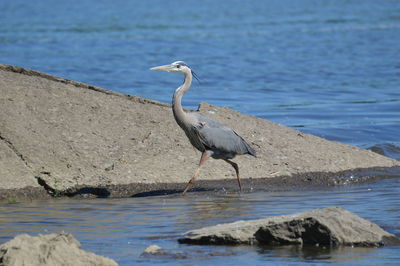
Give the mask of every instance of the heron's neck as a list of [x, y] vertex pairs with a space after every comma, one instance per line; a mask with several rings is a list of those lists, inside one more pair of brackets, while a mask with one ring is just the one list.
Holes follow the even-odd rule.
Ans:
[[192, 75], [189, 71], [189, 73], [185, 73], [185, 76], [183, 84], [175, 90], [175, 92], [173, 96], [172, 106], [175, 119], [180, 126], [187, 121], [187, 115], [184, 111], [182, 107], [182, 102], [181, 104], [183, 94], [190, 88], [192, 81]]

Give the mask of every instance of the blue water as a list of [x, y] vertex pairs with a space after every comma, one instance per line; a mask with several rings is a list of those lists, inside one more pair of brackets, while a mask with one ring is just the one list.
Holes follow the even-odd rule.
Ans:
[[[400, 160], [400, 1], [348, 0], [214, 1], [208, 0], [166, 1], [162, 0], [130, 1], [83, 0], [55, 1], [47, 0], [29, 1], [21, 0], [7, 1], [0, 1], [0, 63], [21, 66], [117, 91], [170, 103], [171, 94], [183, 79], [178, 74], [149, 71], [151, 67], [179, 60], [185, 60], [200, 77], [201, 83], [194, 83], [193, 88], [184, 96], [184, 106], [195, 109], [200, 101], [228, 107], [333, 140], [365, 148], [372, 148]], [[374, 204], [370, 197], [359, 197], [366, 191], [364, 186], [334, 189], [327, 192], [300, 192], [296, 195], [281, 193], [270, 198], [270, 194], [252, 194], [237, 198], [230, 195], [195, 195], [185, 198], [176, 197], [116, 200], [62, 201], [17, 205], [22, 209], [11, 215], [13, 206], [2, 205], [10, 216], [0, 213], [0, 221], [12, 217], [26, 228], [0, 227], [1, 240], [8, 239], [18, 231], [40, 232], [44, 230], [65, 229], [77, 236], [84, 246], [100, 254], [111, 256], [122, 264], [129, 265], [131, 261], [140, 261], [139, 253], [147, 244], [160, 243], [171, 249], [204, 250], [197, 256], [207, 257], [211, 249], [177, 245], [175, 239], [178, 233], [201, 225], [234, 220], [240, 216], [244, 219], [284, 213], [328, 205], [342, 205], [398, 233], [399, 193], [398, 178], [373, 184], [377, 194], [371, 194], [380, 203]], [[400, 261], [400, 250], [389, 248], [369, 250], [364, 256], [356, 250], [332, 251], [325, 253], [311, 252], [287, 250], [227, 249], [228, 256], [213, 256], [212, 264], [228, 258], [251, 264], [266, 262], [338, 262], [333, 258], [355, 257], [355, 263]], [[198, 208], [215, 215], [213, 209], [232, 201], [236, 203], [227, 209], [221, 208], [223, 220], [212, 216], [200, 218], [189, 210]], [[306, 201], [316, 193], [318, 200]], [[148, 239], [159, 233], [160, 239]], [[114, 235], [114, 228], [122, 233]], [[395, 182], [394, 187], [384, 182]], [[28, 218], [39, 213], [34, 220]]]
[[[113, 258], [122, 265], [150, 264], [181, 265], [215, 265], [216, 263], [232, 265], [261, 265], [267, 263], [337, 263], [342, 262], [365, 265], [397, 264], [400, 259], [400, 247], [323, 249], [319, 248], [282, 247], [270, 248], [239, 246], [195, 246], [178, 244], [177, 240], [185, 231], [214, 224], [267, 217], [268, 216], [290, 214], [302, 211], [334, 205], [340, 206], [378, 224], [387, 231], [400, 237], [400, 200], [398, 192], [400, 188], [400, 176], [395, 179], [387, 179], [355, 186], [348, 186], [309, 190], [247, 193], [240, 195], [233, 193], [227, 194], [223, 192], [191, 193], [184, 197], [180, 195], [121, 199], [99, 199], [85, 200], [68, 199], [11, 204], [0, 204], [0, 244], [20, 233], [38, 234], [64, 230], [73, 234], [87, 250]], [[172, 255], [164, 257], [144, 258], [140, 256], [146, 247], [155, 244], [162, 247]], [[179, 254], [179, 259], [172, 257]]]

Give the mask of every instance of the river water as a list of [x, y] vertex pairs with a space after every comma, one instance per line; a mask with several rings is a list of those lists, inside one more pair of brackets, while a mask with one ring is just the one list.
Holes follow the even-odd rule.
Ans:
[[[400, 159], [400, 1], [347, 0], [215, 1], [208, 0], [168, 1], [158, 0], [136, 1], [79, 0], [61, 1], [40, 0], [36, 1], [0, 1], [0, 63], [21, 66], [125, 93], [167, 102], [183, 78], [176, 74], [148, 71], [150, 67], [180, 60], [186, 61], [200, 77], [201, 83], [194, 83], [192, 89], [184, 96], [184, 106], [195, 109], [200, 101], [233, 108], [241, 112], [278, 122], [304, 132], [364, 148], [371, 148], [393, 158]], [[347, 262], [357, 264], [372, 264], [393, 263], [400, 260], [400, 250], [396, 248], [363, 249], [351, 248], [335, 250], [284, 248], [272, 249], [236, 247], [196, 247], [177, 244], [176, 239], [182, 232], [206, 225], [294, 212], [333, 205], [341, 206], [375, 222], [399, 236], [399, 177], [364, 184], [330, 188], [295, 191], [258, 192], [240, 195], [218, 192], [194, 193], [184, 197], [173, 195], [158, 197], [121, 199], [61, 200], [0, 205], [0, 244], [20, 232], [39, 233], [61, 230], [73, 233], [82, 243], [84, 248], [113, 258], [123, 265], [129, 265], [135, 262], [173, 264], [177, 262], [183, 264], [236, 262], [236, 264], [261, 264], [266, 262], [301, 263]], [[141, 258], [140, 253], [149, 244], [157, 244], [184, 258]]]
[[[93, 199], [87, 200], [67, 199], [10, 204], [0, 204], [0, 243], [20, 233], [38, 234], [64, 230], [73, 234], [87, 250], [113, 258], [122, 265], [147, 264], [155, 264], [214, 265], [218, 263], [233, 265], [253, 265], [269, 263], [338, 263], [342, 262], [367, 265], [398, 264], [400, 257], [400, 247], [323, 249], [319, 248], [283, 247], [272, 248], [237, 246], [194, 246], [177, 243], [177, 239], [187, 230], [220, 223], [259, 218], [275, 215], [290, 214], [316, 208], [322, 208], [334, 205], [342, 207], [378, 224], [387, 231], [400, 236], [400, 196], [400, 177], [362, 184], [309, 190], [297, 190], [247, 193], [240, 195], [233, 193], [226, 194], [224, 191], [191, 193], [184, 197], [180, 195], [119, 199]], [[146, 247], [154, 244], [161, 246], [172, 255], [150, 258], [140, 256]]]

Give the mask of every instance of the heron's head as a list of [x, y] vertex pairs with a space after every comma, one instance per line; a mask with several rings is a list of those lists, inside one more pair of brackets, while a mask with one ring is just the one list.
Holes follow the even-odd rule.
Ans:
[[196, 79], [199, 83], [200, 83], [199, 79], [195, 73], [194, 72], [185, 62], [181, 61], [177, 61], [168, 65], [164, 65], [151, 68], [149, 69], [152, 70], [157, 70], [170, 72], [174, 72], [186, 74], [192, 74]]
[[156, 67], [150, 68], [150, 70], [158, 70], [170, 72], [186, 73], [191, 72], [191, 69], [189, 67], [185, 62], [181, 61], [176, 61], [171, 64], [167, 65], [158, 66]]

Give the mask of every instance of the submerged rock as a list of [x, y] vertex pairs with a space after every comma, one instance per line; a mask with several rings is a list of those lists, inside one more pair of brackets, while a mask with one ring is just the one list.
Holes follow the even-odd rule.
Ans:
[[337, 206], [323, 209], [318, 209], [291, 215], [279, 216], [262, 219], [246, 221], [241, 221], [213, 226], [190, 231], [186, 233], [184, 237], [179, 239], [179, 243], [200, 244], [219, 244], [224, 245], [241, 244], [282, 245], [296, 244], [296, 245], [347, 246], [371, 246], [394, 245], [400, 244], [400, 240], [393, 235], [385, 231], [377, 225]]
[[164, 253], [163, 248], [159, 246], [155, 245], [151, 245], [147, 247], [143, 252], [143, 253], [150, 254], [155, 254]]
[[187, 258], [186, 254], [180, 252], [180, 253], [169, 252], [157, 245], [150, 245], [150, 246], [146, 248], [140, 256], [140, 257], [145, 258], [158, 258], [167, 259], [165, 258], [172, 259], [183, 259]]
[[1, 245], [0, 246], [0, 265], [5, 266], [23, 265], [36, 266], [57, 265], [86, 266], [90, 265], [97, 266], [113, 266], [118, 265], [114, 260], [97, 255], [93, 253], [82, 250], [79, 241], [77, 240], [70, 234], [61, 232], [35, 236], [31, 236], [27, 234], [22, 234], [17, 236], [13, 239]]
[[166, 253], [164, 249], [157, 245], [151, 245], [145, 249], [142, 254], [142, 256], [151, 255], [165, 255]]
[[222, 252], [218, 250], [211, 250], [213, 251], [205, 250], [191, 250], [183, 252], [179, 251], [171, 250], [167, 250], [157, 245], [149, 245], [143, 252], [140, 256], [141, 258], [165, 260], [166, 259], [170, 260], [185, 259], [192, 259], [190, 260], [196, 259], [203, 260], [218, 256], [232, 256], [236, 254], [232, 251], [226, 252]]

